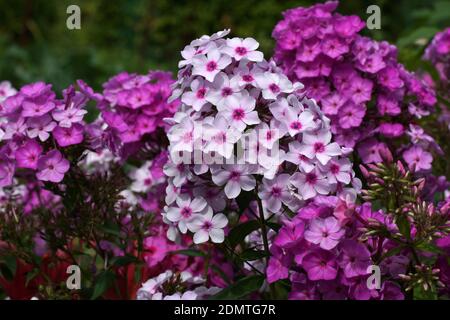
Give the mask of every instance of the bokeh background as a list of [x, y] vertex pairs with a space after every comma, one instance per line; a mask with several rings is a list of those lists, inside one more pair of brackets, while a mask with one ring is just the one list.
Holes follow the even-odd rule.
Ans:
[[[243, 37], [252, 36], [258, 40], [267, 58], [271, 56], [274, 42], [270, 34], [277, 21], [281, 19], [283, 11], [289, 8], [310, 5], [318, 1], [293, 0], [112, 0], [0, 0], [0, 80], [10, 80], [16, 88], [28, 82], [40, 80], [52, 83], [57, 91], [81, 78], [98, 90], [103, 82], [116, 73], [124, 70], [143, 73], [150, 69], [176, 70], [180, 50], [194, 38], [226, 28], [232, 28], [232, 35]], [[367, 20], [366, 8], [372, 4], [380, 5], [382, 16], [382, 29], [363, 31], [375, 39], [386, 40], [399, 46], [401, 61], [414, 70], [420, 62], [422, 48], [436, 32], [444, 28], [450, 20], [450, 0], [389, 0], [347, 1], [343, 0], [337, 11], [347, 14], [355, 14]], [[66, 7], [74, 3], [81, 7], [81, 30], [68, 30], [66, 26]]]

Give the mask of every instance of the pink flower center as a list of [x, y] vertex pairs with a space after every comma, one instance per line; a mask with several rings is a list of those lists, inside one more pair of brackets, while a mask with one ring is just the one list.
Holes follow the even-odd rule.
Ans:
[[248, 74], [247, 75], [243, 75], [242, 78], [245, 82], [251, 82], [255, 79], [251, 76], [253, 75]]
[[235, 181], [239, 181], [240, 177], [241, 177], [241, 173], [238, 171], [232, 171], [230, 174], [229, 179]]
[[215, 71], [217, 68], [217, 63], [214, 61], [209, 61], [206, 66], [207, 71], [210, 72]]
[[266, 136], [266, 140], [269, 141], [272, 139], [273, 135], [271, 130], [269, 130], [268, 132], [267, 130]]
[[333, 164], [330, 166], [330, 170], [333, 174], [337, 174], [338, 173], [340, 169], [339, 165], [335, 164]]
[[213, 137], [213, 141], [218, 144], [222, 144], [226, 142], [227, 141], [226, 134], [225, 132], [221, 132], [217, 134]]
[[292, 128], [290, 129], [298, 130], [302, 129], [302, 125], [301, 122], [297, 121], [293, 121], [295, 122], [292, 122], [290, 126]]
[[245, 55], [247, 53], [247, 49], [244, 47], [243, 47], [239, 46], [241, 47], [236, 47], [235, 50], [236, 53], [241, 56]]
[[197, 91], [196, 96], [199, 99], [203, 99], [205, 96], [206, 92], [206, 88], [201, 88]]
[[281, 196], [281, 188], [276, 186], [272, 188], [271, 193], [273, 197], [277, 198]]
[[209, 221], [205, 221], [202, 226], [202, 229], [208, 231], [212, 229], [212, 223]]
[[281, 91], [280, 90], [279, 86], [274, 83], [272, 83], [269, 87], [269, 88], [273, 93], [277, 93]]
[[144, 181], [144, 185], [148, 186], [151, 185], [152, 181], [152, 179], [150, 178], [146, 178]]
[[181, 209], [181, 213], [182, 217], [187, 218], [189, 218], [192, 214], [192, 209], [189, 207], [184, 207]]
[[244, 110], [239, 108], [240, 109], [234, 109], [233, 112], [232, 116], [234, 120], [241, 120], [243, 119], [245, 115], [245, 111]]
[[309, 160], [305, 155], [299, 154], [298, 157], [299, 160], [302, 161], [307, 162]]
[[316, 142], [314, 145], [314, 149], [315, 153], [321, 153], [325, 151], [325, 147], [323, 143], [319, 142]]
[[188, 132], [184, 134], [183, 139], [184, 142], [187, 143], [191, 142], [193, 137], [193, 133], [192, 132]]
[[222, 89], [221, 94], [224, 97], [226, 97], [232, 94], [232, 89], [230, 87], [226, 87]]
[[306, 182], [309, 184], [315, 184], [317, 181], [317, 175], [315, 173], [311, 172], [306, 175]]

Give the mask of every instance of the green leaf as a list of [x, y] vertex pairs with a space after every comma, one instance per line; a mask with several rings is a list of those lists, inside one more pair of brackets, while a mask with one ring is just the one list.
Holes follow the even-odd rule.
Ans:
[[226, 274], [222, 269], [215, 265], [212, 265], [211, 267], [213, 271], [217, 273], [227, 284], [230, 284], [231, 282], [229, 278]]
[[138, 263], [139, 261], [140, 260], [135, 257], [130, 255], [127, 255], [123, 256], [114, 258], [112, 264], [115, 266], [122, 267], [120, 266], [125, 266], [132, 263]]
[[384, 254], [383, 253], [382, 259], [386, 258], [399, 254], [404, 248], [403, 244], [398, 246], [393, 248], [388, 251]]
[[259, 229], [260, 225], [259, 221], [255, 220], [251, 220], [237, 225], [237, 226], [230, 230], [230, 231], [227, 238], [229, 242], [231, 247], [234, 248], [235, 246], [243, 241], [247, 235], [254, 231]]
[[35, 270], [34, 268], [31, 272], [27, 273], [26, 279], [25, 286], [28, 286], [29, 282], [33, 279], [39, 274], [40, 270], [36, 268]]
[[203, 252], [198, 250], [192, 249], [184, 249], [182, 250], [172, 251], [171, 254], [179, 254], [194, 257], [202, 257], [206, 256], [206, 253]]
[[118, 237], [122, 236], [121, 235], [120, 232], [120, 228], [118, 225], [108, 222], [99, 228], [104, 232]]
[[95, 283], [93, 292], [91, 298], [92, 300], [96, 299], [102, 295], [108, 290], [113, 283], [115, 278], [114, 273], [108, 270], [104, 270], [98, 277]]
[[240, 258], [245, 261], [251, 261], [261, 259], [267, 256], [267, 254], [263, 251], [250, 249], [246, 249], [248, 250], [245, 250], [240, 254]]
[[413, 293], [414, 300], [437, 300], [437, 293], [434, 287], [427, 289], [429, 290], [424, 290], [423, 286], [421, 285], [419, 285], [415, 287], [414, 286]]
[[16, 259], [15, 257], [11, 255], [6, 255], [8, 256], [4, 256], [0, 262], [0, 271], [6, 279], [11, 280], [14, 278], [16, 272], [17, 266]]
[[439, 29], [435, 27], [424, 26], [417, 29], [408, 35], [399, 39], [397, 43], [399, 47], [403, 47], [416, 43], [416, 41], [420, 39], [424, 39], [428, 41], [430, 39], [439, 31]]
[[260, 275], [252, 275], [254, 276], [249, 276], [242, 279], [231, 285], [212, 297], [210, 298], [213, 300], [233, 300], [242, 298], [246, 296], [251, 293], [260, 289], [263, 284], [264, 280], [264, 276]]
[[417, 245], [417, 248], [423, 251], [439, 254], [444, 254], [444, 253], [440, 248], [435, 245], [431, 243], [428, 243], [424, 242]]
[[401, 234], [407, 238], [408, 239], [410, 239], [410, 225], [408, 219], [405, 217], [407, 216], [399, 216], [396, 221], [396, 224]]

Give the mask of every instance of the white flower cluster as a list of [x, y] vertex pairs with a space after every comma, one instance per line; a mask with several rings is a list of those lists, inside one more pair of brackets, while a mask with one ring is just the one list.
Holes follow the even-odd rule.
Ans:
[[[174, 274], [172, 271], [168, 270], [155, 277], [150, 279], [144, 283], [137, 293], [137, 300], [203, 300], [219, 292], [221, 289], [217, 287], [212, 287], [208, 288], [200, 284], [204, 283], [204, 278], [193, 276], [190, 272], [184, 271], [179, 274]], [[183, 292], [176, 292], [172, 293], [164, 292], [164, 287], [176, 287], [180, 285], [191, 287], [191, 290], [187, 290]]]
[[[226, 30], [192, 41], [181, 53], [183, 60], [179, 64], [180, 69], [171, 99], [181, 98], [182, 105], [180, 111], [166, 121], [172, 125], [168, 133], [170, 160], [163, 170], [169, 178], [164, 219], [171, 226], [168, 233], [170, 239], [175, 239], [178, 233], [194, 232], [194, 242], [222, 242], [224, 238], [223, 228], [227, 225], [227, 217], [220, 212], [244, 191], [251, 192], [261, 199], [268, 212], [279, 215], [285, 207], [295, 212], [307, 200], [319, 195], [337, 194], [342, 197], [355, 196], [360, 184], [346, 155], [351, 150], [345, 150], [331, 140], [330, 120], [324, 116], [314, 100], [303, 97], [301, 83], [292, 83], [273, 62], [264, 61], [262, 52], [257, 51], [259, 44], [252, 38], [239, 38], [223, 39], [230, 32]], [[353, 187], [345, 187], [352, 182]]]

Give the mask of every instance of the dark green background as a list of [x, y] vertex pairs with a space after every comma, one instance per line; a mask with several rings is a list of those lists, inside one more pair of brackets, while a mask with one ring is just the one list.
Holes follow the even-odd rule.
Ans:
[[[207, 1], [185, 0], [129, 0], [125, 1], [111, 0], [85, 1], [77, 0], [0, 0], [0, 79], [10, 80], [17, 87], [31, 81], [42, 80], [53, 83], [55, 89], [60, 90], [80, 77], [98, 89], [110, 77], [116, 73], [124, 70], [143, 73], [150, 69], [176, 70], [180, 50], [194, 38], [226, 28], [232, 28], [232, 35], [243, 37], [249, 36], [257, 38], [267, 58], [271, 56], [274, 43], [270, 33], [284, 10], [292, 7], [309, 5], [317, 1], [296, 0], [211, 0]], [[450, 17], [450, 0], [431, 1], [419, 0], [342, 1], [338, 11], [345, 14], [356, 14], [367, 20], [366, 7], [371, 4], [379, 4], [382, 14], [382, 29], [363, 32], [377, 39], [384, 39], [400, 45], [401, 59], [411, 68], [417, 67], [423, 47], [413, 44], [419, 38], [429, 39], [435, 32], [449, 25]], [[81, 20], [82, 29], [70, 31], [66, 27], [66, 7], [71, 4], [78, 4], [82, 12]]]

